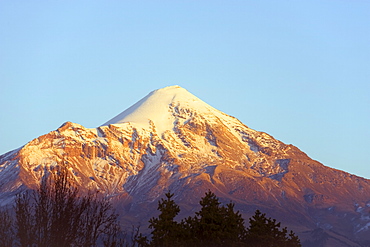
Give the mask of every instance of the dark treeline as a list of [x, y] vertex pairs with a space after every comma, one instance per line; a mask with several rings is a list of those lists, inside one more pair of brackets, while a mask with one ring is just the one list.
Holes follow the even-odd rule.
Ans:
[[244, 220], [239, 212], [234, 210], [234, 204], [230, 203], [222, 206], [215, 194], [209, 191], [200, 201], [201, 208], [194, 216], [190, 216], [178, 222], [174, 218], [179, 214], [180, 209], [173, 199], [173, 195], [169, 191], [158, 203], [159, 216], [149, 219], [149, 228], [151, 232], [149, 236], [145, 236], [139, 232], [139, 228], [133, 227], [130, 241], [121, 230], [117, 215], [108, 199], [102, 197], [97, 193], [90, 192], [81, 196], [78, 189], [71, 184], [68, 178], [68, 172], [64, 169], [57, 169], [44, 179], [37, 190], [27, 192], [17, 195], [14, 207], [8, 210], [0, 211], [0, 246], [43, 247], [52, 246], [60, 247], [77, 246], [138, 247], [156, 246], [160, 247], [203, 246], [228, 246], [232, 247], [245, 246], [269, 246], [290, 247], [301, 246], [298, 238], [292, 231], [288, 233], [287, 228], [281, 228], [279, 223], [257, 210], [254, 216], [249, 219], [249, 228], [245, 227]]
[[139, 246], [161, 246], [165, 247], [174, 246], [192, 246], [221, 247], [225, 246], [236, 247], [242, 246], [263, 247], [292, 247], [301, 246], [299, 238], [291, 231], [289, 234], [286, 228], [280, 229], [280, 224], [274, 219], [268, 218], [257, 209], [254, 216], [249, 219], [250, 226], [247, 229], [244, 224], [244, 220], [239, 212], [234, 210], [234, 204], [230, 203], [222, 206], [215, 194], [209, 191], [205, 195], [200, 201], [201, 209], [192, 217], [185, 218], [179, 222], [175, 221], [175, 217], [179, 214], [180, 210], [172, 198], [174, 195], [168, 192], [165, 199], [161, 199], [158, 204], [159, 216], [149, 220], [149, 228], [152, 229], [150, 240], [147, 236], [139, 235], [136, 240]]

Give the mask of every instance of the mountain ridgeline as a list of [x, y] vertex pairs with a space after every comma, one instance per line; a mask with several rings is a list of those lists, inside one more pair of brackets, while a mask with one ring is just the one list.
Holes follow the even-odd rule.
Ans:
[[311, 246], [315, 243], [324, 246], [370, 246], [370, 180], [327, 167], [309, 157], [295, 146], [285, 144], [264, 133], [249, 128], [238, 120], [210, 106], [181, 87], [173, 86], [154, 91], [122, 113], [97, 128], [87, 128], [75, 123], [67, 122], [57, 129], [35, 139], [20, 148], [0, 156], [0, 204], [6, 205], [12, 202], [16, 194], [29, 188], [36, 188], [45, 174], [55, 166], [61, 165], [67, 168], [74, 183], [81, 191], [95, 189], [111, 197], [124, 223], [128, 225], [144, 224], [156, 214], [157, 202], [167, 191], [175, 193], [174, 201], [181, 206], [183, 216], [190, 215], [198, 209], [198, 199], [202, 197], [206, 191], [211, 190], [225, 203], [232, 201], [244, 218], [248, 218], [258, 209], [283, 223], [299, 235], [304, 246]]

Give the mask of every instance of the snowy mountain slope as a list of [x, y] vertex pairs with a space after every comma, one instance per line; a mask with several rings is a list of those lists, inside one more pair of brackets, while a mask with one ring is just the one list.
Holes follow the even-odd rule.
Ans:
[[181, 87], [173, 86], [154, 91], [134, 105], [98, 128], [89, 129], [75, 123], [67, 122], [56, 130], [33, 140], [21, 148], [0, 156], [0, 203], [7, 204], [16, 193], [27, 187], [35, 188], [42, 176], [56, 165], [68, 166], [72, 180], [83, 189], [97, 189], [113, 197], [120, 212], [128, 223], [146, 222], [156, 211], [156, 201], [169, 189], [176, 194], [176, 199], [185, 210], [184, 215], [194, 209], [206, 190], [210, 189], [226, 202], [232, 200], [247, 218], [257, 207], [301, 232], [307, 232], [318, 227], [354, 239], [369, 241], [370, 207], [370, 181], [344, 172], [326, 167], [310, 158], [296, 147], [282, 143], [268, 134], [250, 129], [238, 120], [213, 108]]
[[132, 122], [137, 126], [141, 126], [145, 128], [149, 127], [152, 121], [157, 128], [157, 132], [162, 134], [167, 130], [171, 130], [175, 122], [179, 120], [176, 116], [176, 114], [180, 108], [185, 109], [192, 109], [192, 113], [201, 114], [212, 116], [215, 115], [221, 115], [222, 113], [207, 104], [184, 89], [178, 86], [171, 86], [162, 89], [156, 90], [150, 93], [145, 97], [129, 108], [101, 126], [105, 126], [111, 124], [118, 124], [128, 122]]

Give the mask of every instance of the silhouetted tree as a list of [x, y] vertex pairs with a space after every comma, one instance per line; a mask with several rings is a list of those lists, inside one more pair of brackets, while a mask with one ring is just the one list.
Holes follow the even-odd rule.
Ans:
[[17, 195], [15, 208], [16, 218], [16, 222], [15, 226], [16, 230], [16, 235], [18, 239], [19, 243], [22, 247], [31, 247], [34, 243], [35, 236], [34, 231], [34, 220], [32, 212], [33, 212], [33, 206], [31, 202], [30, 203], [31, 198], [29, 193], [26, 193]]
[[[126, 233], [121, 232], [120, 226], [116, 223], [117, 224], [112, 224], [105, 232], [103, 237], [102, 240], [104, 247], [121, 247], [125, 246], [127, 247], [129, 246], [127, 242], [126, 244], [125, 237], [126, 239]], [[133, 247], [135, 246], [135, 243], [133, 239], [131, 245]]]
[[194, 217], [190, 216], [179, 223], [174, 220], [180, 211], [179, 207], [172, 199], [173, 195], [169, 191], [166, 195], [166, 199], [161, 199], [158, 204], [158, 210], [161, 212], [157, 218], [151, 218], [149, 221], [152, 235], [151, 240], [141, 234], [136, 236], [135, 240], [138, 245], [143, 247], [150, 246], [210, 246], [214, 247], [223, 246], [239, 247], [246, 246], [258, 247], [260, 246], [267, 247], [271, 246], [288, 247], [296, 247], [301, 246], [300, 241], [292, 231], [288, 234], [287, 228], [280, 229], [280, 224], [274, 219], [268, 218], [258, 210], [250, 220], [250, 226], [247, 230], [244, 225], [244, 220], [239, 211], [235, 212], [233, 203], [226, 204], [226, 206], [222, 206], [215, 194], [209, 190], [200, 201], [201, 208], [200, 211], [196, 212]]
[[[80, 196], [77, 188], [73, 186], [69, 179], [67, 169], [61, 168], [52, 173], [50, 177], [44, 177], [39, 188], [35, 191], [23, 193], [17, 196], [15, 207], [16, 220], [15, 224], [20, 246], [59, 246], [63, 247], [70, 246], [96, 246], [99, 238], [105, 234], [115, 234], [120, 231], [117, 221], [117, 216], [114, 212], [110, 203], [107, 199], [102, 198], [96, 193], [89, 193], [84, 196]], [[108, 238], [106, 244], [112, 243]]]
[[12, 246], [16, 243], [14, 243], [15, 240], [13, 228], [13, 221], [8, 210], [4, 209], [3, 211], [0, 211], [0, 246]]
[[230, 244], [227, 246], [241, 246], [244, 239], [245, 239], [247, 232], [244, 224], [244, 220], [240, 212], [238, 211], [235, 212], [234, 209], [235, 204], [233, 203], [228, 203], [225, 208], [224, 206], [225, 214], [225, 219], [224, 223], [225, 227], [224, 234], [224, 242]]
[[166, 199], [160, 199], [158, 206], [158, 210], [162, 213], [156, 218], [151, 218], [149, 228], [153, 229], [151, 233], [152, 235], [150, 242], [147, 237], [140, 235], [135, 241], [141, 246], [242, 246], [242, 241], [245, 235], [244, 221], [239, 212], [234, 212], [234, 204], [230, 203], [225, 206], [220, 206], [219, 199], [210, 191], [200, 200], [201, 210], [193, 217], [189, 217], [183, 220], [179, 223], [174, 220], [180, 211], [179, 206], [172, 200], [173, 194], [169, 193], [166, 194]]
[[255, 215], [249, 219], [250, 226], [247, 230], [246, 242], [250, 244], [250, 246], [257, 247], [295, 247], [301, 246], [299, 238], [295, 235], [292, 231], [288, 234], [287, 228], [285, 227], [280, 230], [280, 222], [277, 223], [275, 219], [268, 218], [258, 210], [256, 210]]
[[200, 211], [195, 213], [197, 215], [193, 218], [188, 218], [186, 221], [187, 229], [191, 229], [191, 235], [195, 240], [197, 245], [206, 246], [234, 246], [241, 245], [245, 234], [244, 220], [239, 212], [234, 212], [234, 204], [230, 203], [225, 206], [221, 206], [219, 200], [213, 192], [208, 191], [205, 196], [201, 198], [200, 205], [202, 206]]
[[179, 207], [172, 198], [174, 195], [169, 192], [165, 194], [166, 198], [164, 199], [162, 198], [158, 203], [158, 210], [161, 212], [157, 218], [154, 217], [149, 220], [149, 228], [152, 229], [152, 235], [150, 243], [145, 237], [141, 236], [140, 242], [142, 246], [143, 245], [147, 244], [150, 246], [161, 246], [165, 247], [174, 246], [180, 246], [180, 239], [181, 229], [179, 223], [174, 220], [180, 211]]

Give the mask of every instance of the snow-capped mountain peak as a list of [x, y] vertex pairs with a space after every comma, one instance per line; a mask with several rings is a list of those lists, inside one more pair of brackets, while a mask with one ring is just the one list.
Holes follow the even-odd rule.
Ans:
[[225, 201], [234, 201], [239, 210], [246, 216], [258, 208], [274, 217], [279, 216], [291, 223], [292, 228], [308, 234], [316, 228], [331, 229], [332, 236], [328, 246], [359, 246], [348, 240], [352, 245], [341, 245], [344, 236], [369, 244], [370, 204], [370, 181], [341, 171], [326, 167], [318, 162], [311, 159], [296, 147], [282, 143], [265, 133], [250, 129], [238, 120], [214, 108], [179, 86], [171, 86], [154, 91], [123, 112], [99, 127], [90, 129], [75, 123], [67, 122], [57, 129], [35, 139], [19, 149], [0, 156], [0, 206], [11, 203], [16, 194], [28, 188], [36, 188], [43, 176], [58, 166], [65, 166], [68, 170], [71, 181], [81, 188], [98, 190], [110, 197], [119, 205], [120, 215], [143, 222], [152, 217], [157, 207], [157, 201], [168, 189], [175, 194], [177, 200], [190, 212], [207, 190], [212, 190]]
[[179, 108], [184, 109], [189, 109], [200, 114], [212, 115], [216, 114], [218, 115], [222, 113], [220, 112], [195, 96], [180, 86], [171, 86], [153, 91], [136, 103], [101, 126], [104, 126], [112, 124], [133, 123], [136, 127], [140, 127], [148, 130], [152, 121], [155, 126], [158, 134], [162, 134], [168, 130], [172, 130], [177, 119], [175, 115]]

